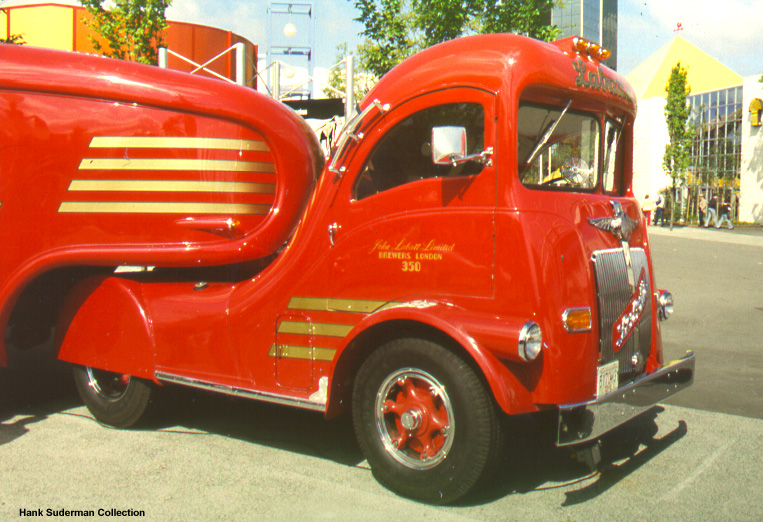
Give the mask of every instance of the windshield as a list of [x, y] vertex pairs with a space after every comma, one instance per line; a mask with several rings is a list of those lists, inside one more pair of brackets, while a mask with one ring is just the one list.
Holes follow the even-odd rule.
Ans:
[[572, 111], [565, 107], [550, 107], [532, 104], [523, 104], [519, 106], [518, 127], [518, 151], [520, 180], [524, 185], [563, 190], [592, 190], [599, 184], [599, 154], [601, 127], [599, 120], [594, 115]]

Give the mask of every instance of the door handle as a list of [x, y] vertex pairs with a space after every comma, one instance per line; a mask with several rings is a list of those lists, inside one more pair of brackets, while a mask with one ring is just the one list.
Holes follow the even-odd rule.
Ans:
[[339, 224], [335, 222], [329, 225], [328, 224], [328, 229], [329, 239], [331, 246], [335, 246], [335, 235], [338, 230], [342, 228]]

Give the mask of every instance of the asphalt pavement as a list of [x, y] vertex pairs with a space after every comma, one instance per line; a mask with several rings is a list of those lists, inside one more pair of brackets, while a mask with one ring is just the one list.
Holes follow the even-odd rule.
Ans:
[[[0, 520], [28, 519], [20, 510], [93, 511], [94, 516], [46, 516], [34, 518], [52, 520], [250, 521], [374, 521], [403, 520], [474, 521], [671, 521], [756, 521], [763, 515], [763, 498], [758, 490], [763, 480], [761, 420], [672, 406], [659, 407], [603, 438], [601, 471], [591, 473], [567, 454], [527, 432], [520, 435], [518, 456], [489, 487], [459, 506], [435, 507], [408, 501], [384, 489], [374, 479], [351, 436], [349, 425], [324, 421], [321, 415], [287, 408], [215, 397], [186, 395], [170, 421], [141, 431], [108, 429], [95, 422], [84, 407], [57, 401], [0, 420], [0, 476], [4, 477], [0, 503]], [[96, 515], [116, 509], [137, 515], [116, 517]]]
[[674, 294], [675, 311], [672, 317], [661, 325], [664, 352], [668, 361], [692, 349], [697, 355], [695, 381], [693, 386], [667, 401], [671, 404], [763, 419], [763, 306], [763, 227], [737, 227], [733, 230], [690, 227], [675, 227], [672, 232], [666, 227], [649, 227], [656, 285]]
[[648, 226], [648, 232], [649, 236], [659, 236], [709, 241], [727, 244], [731, 244], [755, 246], [759, 246], [763, 247], [763, 226], [755, 226], [751, 225], [737, 226], [732, 229], [724, 228], [704, 227], [694, 226], [674, 225], [672, 231], [668, 225], [661, 226]]

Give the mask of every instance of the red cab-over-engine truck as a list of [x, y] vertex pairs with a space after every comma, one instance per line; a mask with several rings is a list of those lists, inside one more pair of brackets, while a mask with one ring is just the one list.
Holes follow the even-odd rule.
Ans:
[[249, 89], [183, 73], [93, 56], [5, 45], [0, 58], [0, 318], [5, 341], [24, 345], [53, 332], [58, 358], [73, 364], [75, 381], [84, 401], [98, 422], [117, 427], [133, 426], [166, 382], [323, 412], [328, 417], [351, 412], [359, 444], [379, 482], [400, 494], [428, 502], [451, 502], [468, 492], [501, 461], [508, 416], [536, 413], [558, 417], [557, 445], [585, 445], [693, 383], [694, 354], [669, 363], [663, 361], [660, 325], [673, 308], [671, 294], [656, 289], [645, 220], [631, 189], [635, 97], [627, 81], [601, 63], [603, 50], [580, 37], [545, 43], [511, 34], [465, 37], [427, 49], [394, 68], [369, 92], [326, 160], [310, 127], [292, 110]]

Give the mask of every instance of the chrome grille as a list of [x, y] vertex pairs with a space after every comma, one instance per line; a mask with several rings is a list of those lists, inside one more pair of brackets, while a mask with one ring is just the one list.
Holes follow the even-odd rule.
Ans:
[[[622, 248], [596, 251], [592, 256], [598, 299], [601, 363], [605, 364], [618, 359], [622, 385], [629, 377], [643, 372], [646, 359], [650, 351], [652, 328], [652, 306], [650, 277], [646, 254], [642, 248], [634, 248], [630, 250], [633, 277], [631, 281], [638, 281], [642, 268], [646, 275], [648, 298], [642, 317], [623, 346], [616, 352], [613, 346], [613, 326], [629, 304], [635, 291], [629, 280], [624, 252]], [[634, 359], [638, 360], [637, 365], [633, 364]], [[638, 353], [639, 357], [633, 358]]]

